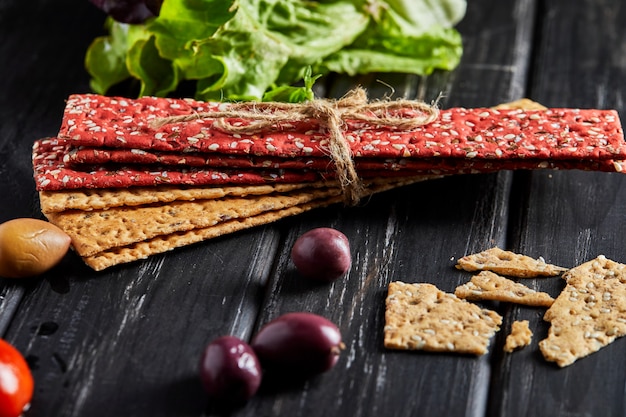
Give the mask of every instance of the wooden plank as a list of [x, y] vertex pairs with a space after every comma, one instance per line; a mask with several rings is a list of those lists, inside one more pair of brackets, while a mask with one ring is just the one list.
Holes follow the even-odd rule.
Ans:
[[[518, 228], [511, 233], [511, 247], [535, 256], [541, 255], [558, 264], [571, 267], [602, 254], [619, 262], [624, 262], [624, 230], [623, 214], [626, 207], [625, 178], [622, 174], [604, 174], [577, 172], [538, 172], [520, 175], [514, 193], [520, 196], [517, 202]], [[623, 24], [626, 14], [621, 1], [607, 1], [603, 3], [558, 1], [545, 2], [545, 8], [540, 11], [539, 41], [532, 78], [531, 97], [549, 106], [616, 108], [623, 119], [625, 113], [622, 82], [626, 75], [622, 53], [626, 31]], [[536, 333], [531, 347], [512, 355], [502, 355], [494, 379], [489, 415], [506, 416], [550, 415], [584, 416], [623, 416], [626, 409], [623, 392], [626, 381], [626, 359], [623, 354], [625, 340], [618, 340], [610, 346], [562, 370], [544, 360], [536, 344], [547, 335], [548, 324], [542, 320], [543, 311], [538, 309], [512, 308], [505, 318], [510, 322], [514, 319], [528, 319]], [[531, 285], [557, 296], [564, 284], [560, 279], [536, 281]]]
[[[27, 281], [1, 281], [0, 323], [3, 336], [20, 348], [32, 366], [36, 384], [30, 415], [96, 416], [101, 415], [201, 415], [206, 401], [197, 377], [197, 367], [201, 351], [210, 340], [223, 334], [234, 334], [247, 339], [253, 326], [280, 236], [280, 228], [260, 228], [160, 256], [144, 261], [94, 274], [72, 253], [61, 265], [42, 277]], [[88, 91], [88, 77], [83, 68], [84, 53], [89, 42], [100, 33], [104, 17], [88, 1], [42, 1], [16, 2], [4, 7], [0, 19], [1, 56], [10, 58], [11, 65], [2, 67], [0, 109], [1, 172], [14, 174], [0, 183], [3, 200], [2, 220], [20, 216], [39, 216], [30, 163], [30, 146], [39, 136], [54, 135], [58, 128], [65, 100], [70, 93]], [[28, 16], [28, 30], [16, 30], [23, 20]]]
[[[72, 2], [49, 2], [40, 0], [26, 3], [4, 2], [0, 7], [0, 56], [3, 62], [0, 81], [0, 161], [2, 210], [0, 210], [0, 222], [19, 217], [41, 217], [32, 174], [32, 165], [30, 159], [32, 142], [39, 137], [53, 134], [58, 128], [59, 118], [64, 106], [64, 99], [69, 91], [88, 91], [88, 80], [83, 68], [84, 51], [90, 39], [101, 33], [101, 22], [102, 17], [95, 8], [87, 3], [77, 5]], [[4, 332], [24, 293], [25, 284], [0, 278], [0, 336]], [[76, 19], [77, 14], [85, 19]], [[73, 36], [78, 32], [82, 36]]]
[[[381, 346], [386, 287], [390, 281], [433, 282], [448, 292], [469, 277], [453, 268], [454, 259], [468, 252], [505, 242], [509, 174], [494, 175], [456, 177], [423, 183], [375, 197], [361, 207], [341, 210], [329, 209], [286, 221], [289, 226], [257, 327], [283, 313], [291, 311], [310, 311], [327, 317], [338, 324], [348, 346], [337, 366], [327, 374], [295, 389], [270, 388], [266, 394], [253, 398], [248, 406], [238, 411], [236, 415], [246, 416], [288, 413], [295, 415], [373, 415], [483, 416], [486, 410], [491, 368], [489, 355], [481, 358], [387, 351]], [[461, 28], [467, 35], [465, 62], [452, 77], [435, 75], [423, 84], [407, 78], [385, 75], [378, 84], [379, 75], [369, 76], [370, 88], [378, 96], [389, 92], [384, 83], [393, 85], [400, 95], [418, 95], [427, 99], [435, 97], [442, 91], [447, 92], [445, 105], [489, 105], [515, 98], [514, 80], [524, 80], [525, 68], [514, 64], [527, 58], [518, 56], [528, 49], [533, 18], [533, 2], [518, 2], [512, 12], [508, 3], [483, 1], [470, 3], [467, 17]], [[318, 226], [334, 227], [346, 233], [352, 244], [354, 260], [350, 276], [329, 285], [311, 284], [300, 278], [288, 259], [290, 248], [301, 233]], [[340, 95], [348, 89], [343, 85], [330, 90], [333, 95]], [[496, 58], [484, 53], [485, 48], [491, 50]], [[510, 48], [513, 43], [527, 47]], [[407, 84], [397, 86], [398, 80]]]
[[[393, 415], [485, 415], [491, 369], [489, 356], [478, 359], [451, 355], [405, 354], [381, 349], [382, 312], [385, 286], [390, 280], [431, 281], [450, 291], [467, 277], [452, 268], [452, 258], [505, 240], [510, 174], [457, 177], [421, 184], [372, 198], [365, 206], [347, 209], [332, 208], [153, 258], [149, 260], [95, 274], [72, 255], [62, 265], [12, 298], [21, 302], [4, 335], [26, 353], [38, 383], [30, 415], [96, 416], [101, 415], [201, 415], [207, 403], [197, 381], [197, 362], [202, 348], [210, 339], [228, 332], [248, 339], [258, 326], [283, 311], [304, 309], [323, 313], [339, 323], [349, 344], [336, 370], [290, 390], [266, 390], [236, 415], [321, 415], [325, 414], [378, 415], [393, 410]], [[1, 45], [2, 56], [12, 56], [16, 62], [1, 85], [20, 97], [13, 102], [0, 101], [2, 148], [10, 162], [2, 167], [20, 173], [1, 191], [20, 195], [9, 206], [11, 215], [37, 214], [33, 188], [23, 195], [30, 173], [29, 146], [36, 137], [54, 133], [66, 95], [88, 89], [82, 66], [83, 49], [96, 33], [101, 18], [86, 2], [40, 1], [12, 5], [1, 18], [7, 34], [14, 30], [18, 18], [29, 6], [32, 31], [18, 35], [15, 42]], [[526, 76], [526, 53], [530, 49], [533, 2], [518, 0], [513, 9], [494, 0], [472, 1], [461, 28], [466, 37], [466, 55], [459, 71], [449, 76], [434, 75], [423, 84], [409, 79], [402, 93], [435, 97], [441, 90], [447, 93], [445, 105], [485, 106], [517, 97]], [[329, 225], [346, 231], [356, 251], [354, 267], [349, 278], [327, 286], [313, 285], [297, 278], [288, 260], [288, 250], [300, 233], [316, 225]], [[81, 41], [58, 52], [56, 46], [66, 41], [70, 29]], [[36, 72], [37, 65], [54, 59], [64, 64], [50, 67], [44, 75]], [[23, 78], [35, 74], [48, 88]], [[49, 16], [59, 14], [66, 20], [52, 22]], [[69, 16], [80, 16], [75, 25]]]
[[65, 292], [55, 291], [44, 282], [25, 298], [8, 331], [8, 336], [22, 349], [33, 366], [37, 387], [31, 410], [33, 415], [48, 415], [50, 410], [59, 410], [60, 415], [73, 416], [96, 415], [143, 415], [164, 416], [181, 413], [181, 408], [199, 416], [206, 403], [197, 378], [198, 361], [203, 347], [213, 338], [227, 333], [248, 339], [272, 264], [273, 254], [278, 244], [278, 235], [274, 230], [260, 229], [184, 249], [175, 254], [162, 255], [130, 267], [116, 268], [96, 275], [74, 258], [52, 279], [66, 279], [69, 287]]

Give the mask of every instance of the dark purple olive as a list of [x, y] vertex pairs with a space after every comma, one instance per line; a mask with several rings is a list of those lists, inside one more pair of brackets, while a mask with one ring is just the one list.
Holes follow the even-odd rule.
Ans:
[[200, 377], [207, 393], [213, 398], [224, 404], [239, 403], [244, 402], [254, 395], [260, 386], [262, 374], [259, 361], [255, 353], [247, 343], [233, 336], [223, 336], [212, 341], [206, 348], [203, 353], [200, 364]]
[[105, 12], [115, 20], [124, 23], [128, 23], [135, 24], [142, 23], [148, 19], [157, 15], [159, 11], [153, 12], [161, 7], [155, 2], [150, 2], [149, 7], [144, 0], [90, 0], [94, 5]]
[[144, 2], [146, 6], [154, 16], [158, 16], [159, 15], [163, 0], [145, 0]]
[[337, 326], [325, 318], [311, 313], [298, 312], [285, 314], [266, 324], [256, 335], [253, 339], [251, 345], [265, 369], [296, 376], [307, 377], [327, 371], [335, 365], [344, 346], [340, 332]]
[[309, 231], [300, 236], [296, 241], [291, 252], [291, 257], [294, 264], [301, 275], [312, 279], [329, 282], [337, 279], [345, 275], [351, 267], [351, 258], [349, 242], [346, 236], [338, 230], [330, 228], [317, 228]]

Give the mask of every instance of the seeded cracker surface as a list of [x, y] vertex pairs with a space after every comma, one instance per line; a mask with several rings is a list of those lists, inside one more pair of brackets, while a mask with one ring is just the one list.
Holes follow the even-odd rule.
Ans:
[[551, 323], [547, 338], [539, 342], [540, 349], [545, 359], [554, 362], [561, 367], [565, 367], [613, 342], [617, 338], [626, 335], [626, 265], [615, 262], [601, 255], [595, 259], [574, 268], [565, 273], [563, 277], [567, 283], [564, 289], [544, 316], [544, 320]]
[[211, 227], [197, 228], [184, 232], [162, 235], [126, 246], [109, 249], [83, 258], [86, 264], [96, 271], [100, 271], [113, 266], [146, 258], [153, 255], [163, 253], [184, 246], [243, 230], [248, 228], [270, 223], [286, 217], [299, 214], [312, 209], [335, 203], [337, 201], [319, 201], [263, 213], [241, 219], [225, 221]]
[[[66, 161], [72, 149], [65, 139], [47, 138], [35, 141], [32, 154], [35, 183], [38, 191], [53, 191], [75, 189], [138, 187], [170, 185], [189, 186], [240, 186], [321, 181], [335, 178], [336, 174], [328, 158], [316, 158], [304, 169], [295, 167], [290, 163], [280, 163], [278, 167], [270, 161], [265, 161], [252, 167], [250, 163], [241, 168], [234, 168], [223, 163], [204, 166], [148, 164], [133, 163], [123, 164], [92, 164], [69, 166]], [[515, 169], [573, 169], [612, 172], [621, 169], [615, 160], [598, 160], [591, 158], [580, 160], [527, 158], [523, 159], [478, 159], [472, 157], [467, 159], [455, 158], [380, 158], [380, 160], [355, 158], [355, 166], [360, 177], [364, 179], [387, 178], [420, 175], [436, 175], [484, 173]]]
[[532, 338], [532, 332], [529, 327], [529, 320], [524, 320], [522, 321], [513, 321], [511, 328], [511, 333], [507, 336], [504, 348], [504, 351], [509, 353], [521, 348], [528, 346], [531, 342]]
[[104, 209], [123, 206], [137, 206], [158, 203], [167, 203], [175, 201], [188, 201], [214, 199], [218, 199], [226, 197], [234, 197], [257, 196], [275, 193], [285, 193], [308, 187], [321, 188], [325, 185], [320, 183], [286, 184], [231, 187], [177, 187], [173, 186], [147, 187], [134, 187], [126, 189], [113, 188], [46, 191], [39, 192], [39, 196], [41, 209], [44, 214], [49, 213], [61, 212], [67, 210], [80, 210], [87, 211]]
[[241, 219], [269, 211], [277, 210], [341, 194], [339, 189], [316, 189], [297, 191], [283, 194], [251, 197], [235, 197], [212, 200], [178, 201], [163, 205], [152, 205], [136, 207], [115, 207], [104, 210], [84, 211], [72, 211], [47, 214], [49, 221], [59, 227], [72, 238], [72, 244], [79, 256], [89, 256], [117, 246], [124, 246], [161, 235], [187, 231], [192, 229], [213, 226], [221, 222], [233, 219]]
[[494, 301], [500, 301], [533, 306], [550, 307], [555, 300], [549, 294], [542, 292], [538, 292], [522, 284], [518, 283], [489, 271], [481, 271], [480, 273], [472, 277], [471, 281], [456, 288], [455, 293], [457, 297], [473, 301], [487, 300]]
[[[259, 169], [313, 170], [331, 173], [333, 169], [328, 157], [293, 157], [289, 158], [269, 156], [241, 155], [233, 155], [214, 153], [194, 153], [188, 152], [172, 153], [135, 149], [121, 149], [79, 148], [68, 146], [64, 151], [62, 164], [48, 164], [48, 170], [59, 169], [62, 165], [66, 172], [92, 170], [94, 166], [105, 165], [128, 170], [131, 166], [148, 167], [160, 167], [160, 169], [173, 170], [185, 167], [222, 169], [226, 168]], [[383, 176], [392, 171], [431, 172], [486, 172], [505, 169], [576, 169], [615, 172], [616, 168], [613, 160], [604, 161], [592, 159], [584, 161], [577, 159], [548, 159], [534, 158], [516, 159], [438, 158], [372, 158], [359, 157], [354, 160], [355, 167], [359, 172], [378, 171], [378, 175]]]
[[534, 259], [528, 256], [506, 251], [495, 247], [488, 250], [475, 254], [465, 256], [459, 259], [456, 266], [459, 269], [472, 272], [486, 270], [494, 272], [502, 275], [523, 278], [527, 278], [543, 276], [556, 276], [567, 270], [566, 268], [548, 264], [542, 258]]
[[[439, 120], [407, 133], [378, 128], [363, 122], [347, 121], [348, 137], [353, 154], [358, 157], [364, 156], [387, 157], [409, 156], [430, 157], [531, 158], [572, 159], [591, 154], [597, 159], [612, 159], [619, 155], [626, 156], [626, 149], [617, 112], [612, 110], [560, 109], [536, 110], [480, 108], [476, 109], [454, 108], [441, 111]], [[133, 100], [95, 95], [73, 95], [68, 98], [59, 136], [73, 141], [75, 145], [172, 151], [226, 152], [234, 154], [297, 156], [327, 156], [321, 144], [328, 139], [326, 130], [314, 121], [294, 123], [288, 126], [292, 131], [277, 131], [262, 135], [243, 135], [237, 138], [213, 128], [213, 119], [199, 119], [183, 123], [174, 123], [151, 129], [151, 122], [155, 119], [228, 108], [228, 104], [204, 103], [188, 99], [183, 100], [146, 97]]]
[[479, 355], [486, 354], [490, 340], [502, 322], [502, 317], [494, 311], [482, 309], [476, 305], [440, 290], [434, 285], [425, 283], [415, 284], [393, 282], [389, 284], [386, 305], [384, 335], [384, 346], [390, 349], [419, 350], [441, 352], [452, 352]]
[[[109, 236], [105, 238], [89, 235], [85, 238], [77, 237], [76, 245], [82, 244], [83, 259], [87, 265], [98, 271], [118, 264], [130, 262], [170, 250], [252, 227], [277, 221], [282, 218], [302, 213], [312, 209], [340, 203], [342, 198], [338, 189], [319, 188], [302, 195], [302, 191], [291, 194], [285, 193], [275, 196], [269, 195], [248, 197], [246, 205], [230, 204], [230, 212], [241, 216], [229, 217], [224, 205], [220, 204], [220, 200], [178, 201], [178, 204], [169, 204], [175, 211], [160, 210], [158, 215], [147, 215], [143, 207], [123, 207], [97, 211], [83, 211], [69, 210], [65, 212], [48, 214], [53, 223], [58, 220], [58, 224], [62, 226], [67, 225], [66, 233], [71, 234], [77, 228], [92, 227]], [[391, 181], [387, 180], [376, 181], [366, 187], [365, 194], [370, 195], [423, 180], [422, 176]], [[106, 228], [110, 223], [106, 215], [116, 211], [134, 213], [135, 222], [127, 220], [121, 230]], [[213, 211], [199, 214], [195, 211], [204, 207], [212, 207]], [[80, 217], [92, 215], [89, 224], [81, 222]], [[167, 219], [171, 222], [170, 226], [179, 231], [168, 230], [168, 225], [162, 222]], [[112, 220], [114, 225], [120, 219], [116, 214]], [[219, 212], [214, 210], [220, 206]]]
[[[339, 185], [337, 181], [321, 181], [309, 183], [276, 184], [241, 186], [228, 186], [224, 187], [214, 186], [197, 187], [171, 186], [164, 185], [157, 187], [132, 187], [125, 189], [114, 188], [47, 191], [39, 192], [41, 209], [44, 214], [73, 210], [91, 211], [123, 206], [138, 206], [159, 203], [167, 203], [175, 201], [188, 201], [218, 199], [229, 197], [250, 197], [274, 194], [283, 194], [306, 188], [312, 190], [321, 190], [338, 189]], [[366, 187], [391, 184], [404, 185], [439, 177], [431, 176], [412, 176], [414, 177], [388, 179], [382, 178], [363, 181]]]

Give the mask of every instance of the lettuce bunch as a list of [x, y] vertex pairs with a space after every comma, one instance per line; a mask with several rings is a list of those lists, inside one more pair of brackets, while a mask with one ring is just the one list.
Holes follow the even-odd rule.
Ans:
[[397, 72], [427, 75], [436, 69], [451, 70], [458, 65], [462, 52], [462, 38], [454, 27], [465, 15], [466, 0], [168, 0], [164, 0], [157, 15], [139, 23], [125, 23], [109, 15], [106, 21], [107, 36], [96, 38], [89, 47], [85, 59], [93, 91], [104, 95], [114, 86], [128, 79], [137, 79], [140, 85], [139, 95], [167, 96], [176, 91], [182, 83], [193, 84], [195, 98], [202, 100], [263, 100], [300, 101], [312, 98], [311, 86], [316, 79], [311, 74], [341, 73], [351, 75], [375, 72]]

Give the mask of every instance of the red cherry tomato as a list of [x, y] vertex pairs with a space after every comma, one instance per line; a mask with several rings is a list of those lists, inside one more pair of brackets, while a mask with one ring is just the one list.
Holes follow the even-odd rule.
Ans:
[[34, 388], [34, 383], [33, 378], [27, 363], [19, 351], [7, 342], [0, 338], [0, 417], [19, 417], [25, 409], [30, 403]]

